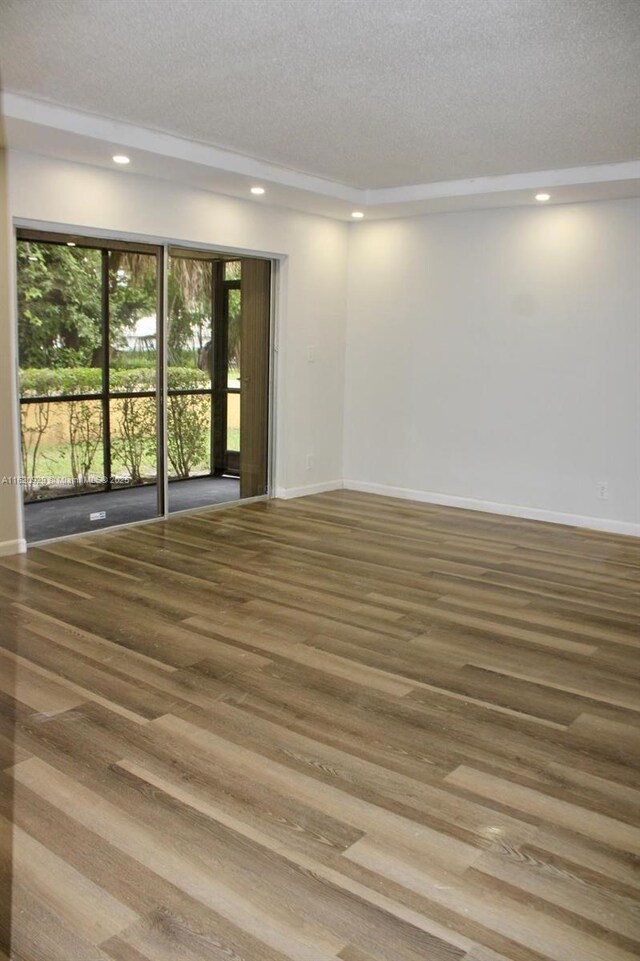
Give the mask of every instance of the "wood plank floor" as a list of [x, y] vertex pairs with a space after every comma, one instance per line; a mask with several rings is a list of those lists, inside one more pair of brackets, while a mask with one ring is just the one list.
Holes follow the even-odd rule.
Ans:
[[294, 501], [257, 504], [44, 546], [0, 562], [0, 762], [4, 956], [17, 961], [632, 961], [640, 956], [640, 541], [626, 538], [349, 492], [332, 492]]

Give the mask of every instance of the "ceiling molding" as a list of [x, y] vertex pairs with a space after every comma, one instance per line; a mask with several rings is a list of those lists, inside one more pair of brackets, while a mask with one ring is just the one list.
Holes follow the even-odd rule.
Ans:
[[75, 110], [4, 90], [2, 94], [2, 112], [6, 120], [18, 120], [110, 143], [114, 149], [125, 148], [144, 151], [252, 178], [314, 192], [350, 202], [364, 201], [364, 191], [224, 149], [193, 141], [163, 132]]
[[546, 188], [635, 180], [640, 177], [640, 160], [611, 164], [589, 165], [562, 169], [510, 174], [444, 182], [437, 182], [390, 188], [380, 188], [366, 191], [367, 202], [375, 205], [465, 196], [523, 190], [539, 190]]
[[158, 131], [75, 110], [5, 90], [2, 99], [6, 146], [112, 169], [111, 153], [128, 151], [133, 162], [129, 172], [168, 179], [220, 193], [247, 198], [248, 184], [256, 181], [268, 188], [268, 203], [350, 221], [352, 209], [364, 210], [370, 219], [416, 215], [429, 212], [532, 204], [534, 191], [554, 190], [554, 202], [574, 202], [640, 195], [640, 160], [513, 174], [383, 188], [356, 188], [230, 151]]

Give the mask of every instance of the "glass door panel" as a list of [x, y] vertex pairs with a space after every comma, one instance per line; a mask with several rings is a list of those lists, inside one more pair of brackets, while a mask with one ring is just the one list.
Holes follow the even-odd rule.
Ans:
[[157, 308], [158, 276], [156, 256], [123, 250], [111, 250], [109, 256], [108, 297], [108, 349], [109, 363], [105, 375], [108, 385], [109, 475], [110, 489], [115, 495], [110, 506], [118, 524], [147, 519], [158, 514], [158, 473], [157, 402], [158, 374], [158, 327]]
[[158, 319], [157, 314], [157, 290], [158, 284], [157, 261], [156, 256], [123, 251], [110, 251], [109, 257], [109, 392], [113, 395], [155, 396], [157, 381]]
[[213, 426], [214, 417], [213, 376], [215, 347], [213, 333], [214, 295], [213, 261], [209, 259], [195, 256], [186, 251], [172, 253], [169, 264], [168, 292], [167, 363], [167, 435], [168, 509], [174, 511], [203, 506], [209, 503], [214, 474]]
[[19, 369], [22, 459], [22, 485], [25, 504], [33, 504], [103, 489], [102, 436], [102, 369], [101, 252], [72, 244], [47, 244], [18, 239], [17, 248]]
[[[19, 236], [17, 243], [18, 310], [22, 460], [27, 541], [34, 542], [158, 515], [156, 432], [157, 379], [156, 372], [158, 275], [157, 254], [127, 249], [112, 250], [98, 241], [46, 235]], [[123, 488], [150, 488], [138, 497], [119, 495]]]

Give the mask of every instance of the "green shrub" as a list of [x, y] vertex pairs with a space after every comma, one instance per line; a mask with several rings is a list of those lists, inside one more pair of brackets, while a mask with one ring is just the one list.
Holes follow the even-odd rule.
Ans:
[[67, 405], [68, 415], [68, 433], [70, 448], [70, 465], [74, 486], [86, 486], [91, 473], [96, 455], [103, 441], [103, 414], [101, 402], [97, 400], [70, 400]]
[[110, 388], [111, 392], [155, 392], [156, 386], [156, 372], [155, 368], [148, 368], [140, 367], [138, 368], [132, 368], [112, 369], [110, 372]]
[[[102, 387], [102, 369], [93, 367], [51, 368], [29, 368], [20, 370], [20, 394], [25, 398], [69, 396], [65, 405], [71, 476], [75, 485], [82, 486], [90, 475], [103, 439], [103, 412], [100, 398], [80, 400], [80, 395], [100, 394]], [[156, 397], [117, 397], [118, 393], [154, 393], [156, 388], [156, 370], [149, 367], [111, 369], [110, 374], [111, 410], [113, 455], [126, 467], [134, 484], [142, 480], [142, 465], [148, 457], [153, 457], [156, 447]], [[210, 380], [208, 373], [192, 367], [168, 367], [167, 375], [169, 393], [167, 410], [168, 442], [167, 456], [173, 472], [180, 478], [188, 478], [194, 467], [208, 459], [210, 439], [210, 394], [194, 395], [170, 392], [209, 388]], [[49, 424], [51, 403], [31, 405], [35, 411], [28, 422], [26, 404], [22, 408], [22, 455], [27, 491], [32, 494], [39, 452]]]
[[67, 394], [71, 395], [101, 393], [102, 387], [102, 372], [100, 368], [82, 367], [52, 369], [44, 368], [28, 368], [20, 370], [20, 393], [22, 397], [53, 397]]
[[[118, 458], [128, 471], [132, 483], [137, 484], [142, 481], [142, 466], [146, 459], [154, 456], [156, 448], [155, 426], [156, 422], [156, 403], [154, 397], [123, 397], [119, 399], [111, 399], [111, 413], [112, 451], [113, 459]], [[156, 391], [156, 368], [133, 368], [111, 369], [110, 374], [110, 391], [126, 393]], [[113, 416], [116, 414], [118, 422], [116, 431], [114, 424]]]
[[21, 419], [21, 447], [23, 474], [25, 479], [24, 496], [32, 496], [34, 489], [34, 480], [37, 475], [38, 456], [41, 444], [49, 425], [51, 404], [47, 402], [30, 405], [32, 412], [32, 423], [29, 423], [29, 411], [26, 405], [21, 405], [20, 411]]
[[203, 371], [198, 368], [186, 367], [171, 367], [167, 367], [168, 390], [189, 390], [207, 388], [210, 384], [210, 376], [207, 372]]
[[[176, 475], [181, 478], [188, 478], [193, 467], [207, 458], [209, 443], [210, 405], [210, 395], [169, 394], [167, 414], [168, 431], [167, 455], [171, 466]], [[208, 374], [196, 368], [184, 368], [170, 367], [167, 372], [168, 390], [173, 391], [198, 389], [209, 386], [210, 379]]]

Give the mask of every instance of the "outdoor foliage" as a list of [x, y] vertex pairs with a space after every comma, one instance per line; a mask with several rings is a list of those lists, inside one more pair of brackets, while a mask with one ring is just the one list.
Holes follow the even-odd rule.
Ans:
[[168, 311], [169, 321], [167, 335], [167, 341], [169, 364], [177, 367], [192, 366], [197, 367], [204, 350], [211, 343], [211, 305], [212, 301], [211, 264], [196, 259], [173, 257], [170, 261], [168, 276]]
[[[61, 368], [79, 366], [98, 366], [101, 362], [101, 342], [102, 252], [95, 249], [55, 244], [19, 241], [17, 245], [18, 271], [18, 309], [20, 366], [30, 368]], [[109, 303], [111, 346], [113, 351], [123, 350], [126, 345], [126, 335], [141, 317], [155, 314], [156, 305], [156, 269], [154, 256], [111, 251], [109, 255]]]
[[[45, 457], [43, 442], [52, 423], [52, 411], [66, 424], [64, 431], [68, 442], [68, 467], [75, 487], [86, 486], [88, 477], [95, 472], [95, 461], [102, 445], [103, 427], [102, 407], [100, 398], [88, 399], [82, 395], [99, 394], [102, 388], [102, 371], [97, 368], [27, 369], [20, 371], [21, 397], [26, 398], [43, 398], [42, 402], [22, 406], [22, 455], [27, 494], [34, 494], [34, 479], [38, 474], [39, 456]], [[156, 370], [140, 368], [110, 371], [112, 455], [126, 471], [132, 484], [142, 483], [144, 462], [154, 462], [156, 451], [156, 396], [117, 397], [118, 393], [155, 393]], [[172, 391], [190, 391], [209, 387], [209, 375], [196, 368], [168, 368], [168, 458], [175, 475], [182, 478], [189, 477], [194, 468], [208, 459], [210, 415], [210, 396], [206, 394], [172, 393]], [[55, 402], [55, 396], [66, 396], [68, 400]]]
[[[169, 306], [168, 354], [171, 363], [180, 366], [198, 364], [203, 352], [211, 342], [211, 312], [212, 296], [210, 263], [191, 258], [173, 257], [171, 261], [168, 279]], [[233, 289], [229, 293], [228, 352], [230, 367], [240, 369], [240, 291]], [[233, 261], [225, 264], [225, 278], [240, 280], [240, 262]]]
[[[143, 481], [142, 472], [143, 465], [147, 459], [154, 460], [156, 451], [156, 404], [155, 397], [124, 397], [111, 401], [112, 456], [120, 461], [126, 469], [132, 484], [139, 484]], [[156, 373], [154, 369], [132, 369], [130, 370], [113, 370], [110, 381], [110, 391], [134, 392], [155, 391]]]
[[45, 397], [50, 397], [73, 394], [99, 394], [102, 389], [102, 372], [101, 368], [85, 367], [50, 369], [45, 368], [35, 369], [26, 368], [20, 370], [20, 396], [24, 398]]
[[101, 290], [101, 255], [99, 251], [57, 245], [17, 242], [18, 268], [18, 302], [20, 365], [26, 367], [45, 367], [68, 366], [78, 363], [91, 364], [93, 352], [100, 343]]
[[202, 371], [188, 368], [168, 368], [168, 433], [167, 456], [173, 470], [178, 477], [189, 478], [192, 467], [206, 458], [209, 439], [210, 397], [204, 394], [172, 394], [171, 391], [179, 391], [208, 386], [209, 376]]
[[75, 487], [84, 486], [90, 483], [89, 479], [93, 469], [96, 455], [102, 444], [103, 436], [103, 422], [102, 407], [100, 401], [74, 400], [68, 403], [68, 430], [71, 476]]
[[64, 404], [67, 442], [69, 446], [69, 471], [75, 488], [85, 486], [88, 478], [94, 468], [94, 461], [102, 443], [102, 408], [99, 400], [88, 400], [76, 395], [95, 394], [101, 390], [103, 372], [96, 368], [29, 369], [20, 371], [21, 397], [45, 397], [41, 403], [21, 405], [23, 473], [25, 478], [25, 492], [33, 495], [42, 445], [58, 405], [47, 399], [57, 395], [72, 395], [72, 399]]
[[240, 335], [240, 317], [241, 297], [240, 290], [236, 289], [232, 289], [229, 293], [228, 312], [228, 342], [229, 362], [230, 366], [241, 370]]
[[49, 425], [51, 404], [47, 402], [30, 405], [32, 416], [29, 420], [29, 409], [22, 404], [20, 409], [21, 419], [21, 447], [23, 470], [25, 482], [24, 492], [27, 497], [33, 494], [35, 483], [35, 478], [38, 473], [37, 467], [40, 447]]

